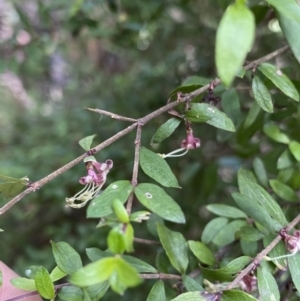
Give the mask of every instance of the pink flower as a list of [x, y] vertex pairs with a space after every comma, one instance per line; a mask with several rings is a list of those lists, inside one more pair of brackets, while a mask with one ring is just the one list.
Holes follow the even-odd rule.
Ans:
[[194, 149], [200, 147], [201, 143], [199, 138], [195, 138], [193, 135], [193, 131], [189, 122], [187, 122], [186, 125], [186, 132], [187, 134], [186, 139], [183, 140], [181, 144], [181, 148], [184, 148], [188, 150], [190, 149]]

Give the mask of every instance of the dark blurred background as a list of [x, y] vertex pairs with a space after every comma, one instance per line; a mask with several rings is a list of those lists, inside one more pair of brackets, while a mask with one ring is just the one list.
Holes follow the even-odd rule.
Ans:
[[[218, 0], [172, 0], [168, 1], [106, 0], [99, 1], [87, 0], [67, 1], [59, 0], [26, 0], [20, 1], [0, 0], [0, 173], [17, 178], [28, 176], [31, 181], [39, 180], [83, 153], [77, 141], [86, 136], [96, 134], [95, 146], [129, 125], [85, 110], [84, 107], [99, 108], [133, 118], [139, 118], [164, 105], [170, 92], [177, 87], [189, 76], [197, 75], [209, 79], [215, 78], [214, 54], [215, 36], [219, 20], [230, 1]], [[224, 97], [232, 97], [240, 106], [240, 114], [235, 123], [239, 129], [236, 134], [227, 134], [203, 123], [193, 126], [195, 136], [201, 138], [201, 148], [189, 152], [184, 158], [167, 159], [183, 190], [167, 189], [185, 212], [187, 223], [183, 225], [167, 224], [170, 228], [181, 231], [187, 239], [199, 239], [204, 225], [214, 216], [205, 209], [206, 204], [219, 202], [231, 204], [230, 193], [236, 189], [236, 171], [242, 165], [251, 168], [252, 160], [256, 155], [262, 159], [269, 173], [275, 172], [276, 160], [283, 150], [261, 135], [262, 121], [269, 117], [257, 109], [249, 118], [248, 113], [253, 104], [250, 76], [236, 80], [237, 93], [228, 90]], [[0, 217], [0, 228], [5, 229], [0, 238], [0, 258], [22, 275], [29, 265], [43, 265], [50, 270], [55, 266], [49, 241], [66, 241], [82, 254], [84, 262], [88, 262], [84, 249], [91, 247], [106, 248], [107, 228], [95, 229], [98, 221], [85, 218], [86, 207], [78, 210], [65, 207], [65, 198], [73, 195], [82, 188], [77, 180], [86, 172], [82, 163], [63, 174], [37, 191], [27, 196], [10, 210]], [[267, 6], [253, 0], [247, 2], [255, 14], [257, 26], [256, 40], [249, 59], [258, 58], [283, 46], [284, 42], [276, 18]], [[108, 177], [107, 183], [131, 178], [135, 134], [132, 133], [95, 155], [100, 162], [109, 158], [114, 161], [114, 167]], [[154, 150], [165, 154], [177, 148], [185, 136], [183, 123], [176, 133]], [[151, 137], [159, 126], [169, 118], [167, 113], [152, 121], [143, 129], [142, 144], [150, 149]], [[136, 245], [136, 256], [154, 265], [157, 251], [155, 247]], [[144, 296], [150, 289], [149, 281], [138, 289], [127, 291], [122, 300], [144, 300]], [[288, 53], [276, 63], [295, 79], [300, 76], [293, 68], [293, 56]], [[146, 224], [135, 228], [137, 237], [156, 239], [147, 228]], [[278, 104], [275, 109], [290, 105], [284, 97], [277, 96]], [[150, 181], [141, 171], [140, 181]], [[1, 206], [9, 200], [2, 195], [0, 201]], [[248, 115], [247, 127], [239, 127]], [[216, 93], [220, 95], [225, 91], [220, 86]], [[135, 201], [134, 210], [142, 209]], [[297, 122], [289, 128], [296, 130]], [[122, 299], [114, 294], [114, 300]], [[111, 300], [111, 294], [103, 300]]]

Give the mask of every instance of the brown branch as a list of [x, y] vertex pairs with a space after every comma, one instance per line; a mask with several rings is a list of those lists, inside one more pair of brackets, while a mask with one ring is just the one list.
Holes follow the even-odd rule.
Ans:
[[85, 108], [87, 110], [101, 114], [109, 116], [114, 119], [125, 121], [134, 122], [135, 122], [138, 120], [126, 117], [116, 114], [103, 110], [99, 109]]
[[141, 278], [146, 279], [153, 279], [170, 280], [180, 280], [183, 278], [179, 275], [169, 274], [160, 273], [156, 273], [158, 274], [140, 274]]
[[161, 243], [157, 241], [150, 240], [139, 238], [134, 238], [134, 241], [138, 243], [150, 245], [161, 245]]
[[[95, 154], [98, 152], [119, 139], [132, 131], [141, 124], [145, 125], [149, 121], [160, 115], [165, 112], [170, 110], [178, 105], [183, 102], [189, 101], [195, 97], [199, 95], [209, 89], [211, 84], [208, 84], [190, 93], [183, 95], [179, 100], [169, 103], [155, 111], [145, 116], [134, 123], [128, 127], [116, 134], [102, 143], [93, 148]], [[0, 215], [4, 214], [8, 210], [25, 196], [30, 193], [38, 189], [47, 183], [68, 170], [83, 160], [88, 154], [83, 154], [69, 163], [42, 179], [36, 182], [31, 184], [30, 187], [15, 197], [2, 207], [0, 209]], [[248, 64], [244, 68], [249, 71], [255, 65], [262, 63], [275, 57], [287, 50], [289, 46], [285, 46], [263, 57]], [[213, 82], [215, 86], [219, 84], [221, 80], [217, 79]]]

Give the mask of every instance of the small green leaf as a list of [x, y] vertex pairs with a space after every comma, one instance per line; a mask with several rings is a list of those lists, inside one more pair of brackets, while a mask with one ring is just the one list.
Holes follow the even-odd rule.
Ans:
[[51, 240], [52, 249], [54, 257], [58, 267], [64, 272], [68, 274], [72, 274], [82, 267], [82, 263], [81, 259], [79, 255], [70, 245], [65, 242], [60, 242], [56, 243], [52, 241]]
[[211, 79], [210, 79], [198, 76], [189, 76], [183, 81], [181, 85], [184, 86], [192, 85], [196, 85], [203, 86], [210, 83], [213, 80]]
[[257, 273], [257, 281], [260, 298], [261, 301], [271, 301], [269, 300], [279, 301], [280, 299], [280, 295], [277, 282], [276, 281], [272, 274], [266, 269], [259, 267], [258, 266]]
[[97, 134], [89, 136], [88, 136], [82, 139], [78, 142], [81, 147], [85, 150], [87, 151], [91, 149], [91, 147], [93, 140], [96, 135]]
[[270, 184], [274, 192], [281, 198], [287, 201], [297, 201], [298, 199], [297, 195], [291, 187], [290, 187], [278, 180], [270, 180]]
[[160, 240], [167, 255], [173, 267], [181, 273], [185, 273], [188, 263], [188, 249], [186, 241], [181, 233], [169, 230], [168, 228], [160, 224], [157, 224], [157, 228]]
[[113, 200], [118, 199], [123, 203], [126, 202], [133, 189], [132, 185], [131, 185], [130, 181], [126, 180], [118, 181], [111, 184], [98, 196], [91, 202], [87, 210], [87, 218], [98, 218], [106, 216], [112, 213], [112, 204]]
[[142, 222], [146, 220], [150, 220], [149, 219], [151, 215], [152, 214], [148, 211], [139, 211], [132, 213], [129, 217], [130, 221], [135, 222], [141, 223]]
[[278, 126], [273, 123], [267, 123], [269, 124], [265, 124], [263, 128], [263, 132], [270, 138], [277, 142], [287, 144], [291, 141], [290, 140], [288, 136], [286, 134], [282, 133]]
[[193, 241], [191, 239], [188, 243], [190, 249], [197, 259], [203, 263], [208, 265], [212, 265], [215, 264], [216, 260], [214, 255], [210, 249], [204, 244], [203, 243], [198, 241]]
[[223, 227], [228, 223], [228, 219], [226, 218], [220, 217], [212, 220], [206, 225], [202, 233], [201, 239], [204, 244], [206, 244], [210, 243]]
[[194, 103], [192, 104], [191, 105], [191, 109], [186, 112], [186, 117], [189, 121], [194, 122], [205, 122], [217, 128], [218, 128], [222, 129], [226, 131], [235, 132], [235, 128], [233, 123], [231, 119], [222, 112], [215, 107], [210, 106], [209, 104], [203, 103]]
[[218, 74], [225, 86], [230, 86], [235, 76], [243, 64], [247, 54], [251, 49], [254, 40], [255, 28], [255, 20], [252, 12], [244, 5], [239, 3], [236, 3], [229, 6], [225, 12], [221, 20], [217, 30], [216, 41], [216, 52], [215, 50], [216, 63]]
[[152, 184], [143, 183], [138, 185], [135, 189], [135, 194], [139, 201], [148, 209], [160, 216], [164, 219], [177, 223], [185, 223], [185, 218], [183, 213], [181, 209], [178, 205], [163, 189], [156, 185]]
[[255, 102], [253, 102], [251, 107], [246, 118], [244, 122], [243, 128], [246, 129], [253, 125], [258, 118], [260, 114], [261, 110], [260, 106]]
[[207, 210], [217, 215], [230, 218], [247, 218], [246, 214], [239, 209], [236, 208], [228, 205], [222, 204], [212, 204], [206, 206]]
[[175, 298], [170, 301], [207, 301], [208, 299], [202, 295], [202, 293], [198, 291], [194, 291], [196, 292], [189, 292], [181, 294]]
[[288, 257], [288, 265], [293, 282], [298, 292], [300, 292], [300, 252], [298, 252], [293, 256]]
[[236, 239], [235, 237], [235, 233], [241, 229], [239, 228], [241, 228], [247, 225], [247, 222], [244, 220], [235, 220], [227, 224], [220, 230], [218, 234], [216, 234], [213, 240], [213, 243], [220, 247], [222, 247], [232, 242]]
[[102, 298], [105, 294], [109, 287], [109, 282], [107, 281], [103, 281], [105, 282], [95, 284], [87, 287], [84, 289], [89, 295], [92, 300], [92, 301], [96, 301]]
[[258, 230], [252, 226], [244, 226], [243, 228], [242, 226], [238, 232], [238, 237], [246, 241], [257, 241], [263, 238], [264, 236], [265, 235]]
[[51, 271], [50, 275], [52, 282], [54, 282], [58, 280], [59, 280], [67, 275], [68, 274], [63, 271], [57, 266], [52, 270], [52, 273]]
[[289, 149], [297, 161], [300, 162], [300, 143], [296, 141], [291, 141], [289, 144]]
[[0, 232], [4, 232], [4, 230], [0, 228]]
[[184, 286], [186, 289], [186, 290], [191, 292], [196, 291], [203, 291], [203, 288], [196, 280], [189, 276], [184, 274], [183, 276], [182, 274], [182, 279]]
[[140, 163], [141, 167], [146, 174], [162, 185], [166, 187], [171, 187], [180, 188], [180, 187], [176, 178], [172, 172], [167, 162], [159, 155], [158, 154], [151, 151], [144, 147], [141, 147], [140, 152]]
[[51, 278], [48, 272], [44, 267], [40, 267], [36, 273], [35, 276], [35, 283], [37, 290], [42, 297], [48, 299], [53, 299], [55, 295], [54, 286], [52, 282]]
[[125, 225], [124, 224], [125, 229], [124, 236], [125, 248], [126, 252], [133, 252], [134, 250], [133, 246], [134, 238], [134, 230], [131, 224], [129, 223]]
[[148, 296], [146, 301], [165, 301], [166, 299], [164, 284], [165, 283], [161, 280], [157, 280], [159, 281], [156, 281], [151, 290]]
[[277, 88], [281, 90], [284, 94], [293, 99], [297, 101], [299, 101], [299, 96], [298, 92], [288, 77], [275, 67], [275, 66], [268, 63], [262, 63], [258, 68], [266, 77], [270, 79]]
[[29, 182], [28, 176], [27, 178], [25, 175], [25, 177], [18, 179], [19, 178], [14, 178], [0, 174], [0, 193], [2, 193], [5, 197], [10, 198], [14, 196], [20, 192]]
[[179, 125], [181, 121], [179, 118], [171, 118], [159, 127], [153, 136], [151, 140], [151, 144], [156, 144], [160, 143], [171, 135], [176, 129]]
[[287, 149], [282, 153], [278, 159], [277, 164], [277, 169], [285, 169], [290, 167], [295, 166], [296, 161], [294, 157], [292, 156], [291, 152]]
[[115, 199], [114, 201], [113, 199], [112, 205], [114, 212], [116, 215], [119, 221], [123, 223], [128, 223], [129, 221], [129, 217], [127, 212], [123, 204], [119, 199]]
[[222, 301], [259, 301], [256, 298], [240, 290], [227, 290], [226, 292], [225, 290], [222, 296]]
[[36, 282], [32, 279], [25, 278], [21, 277], [17, 277], [19, 278], [14, 278], [9, 281], [13, 284], [12, 285], [20, 289], [28, 291], [36, 291], [37, 289], [35, 283]]
[[83, 292], [81, 288], [74, 286], [65, 286], [58, 290], [58, 296], [61, 300], [68, 301], [83, 301]]
[[108, 247], [112, 253], [117, 254], [122, 254], [125, 250], [125, 243], [124, 234], [121, 228], [121, 226], [117, 226], [110, 231], [108, 235], [107, 240]]
[[256, 157], [253, 161], [253, 166], [255, 173], [255, 174], [259, 181], [264, 187], [268, 187], [268, 178], [266, 170], [263, 162], [260, 158]]
[[256, 101], [261, 108], [265, 111], [271, 113], [273, 112], [273, 105], [271, 95], [268, 89], [263, 82], [259, 77], [260, 76], [255, 75], [252, 82], [252, 87], [253, 95]]

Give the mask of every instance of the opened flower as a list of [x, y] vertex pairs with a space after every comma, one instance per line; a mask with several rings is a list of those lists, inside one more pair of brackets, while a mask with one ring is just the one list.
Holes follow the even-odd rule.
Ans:
[[86, 186], [82, 190], [70, 198], [66, 198], [67, 206], [74, 208], [79, 208], [84, 207], [86, 203], [94, 198], [99, 192], [104, 184], [105, 184], [107, 175], [113, 166], [113, 161], [109, 159], [104, 163], [100, 163], [96, 161], [90, 161], [86, 162], [87, 175], [80, 178], [79, 183]]

